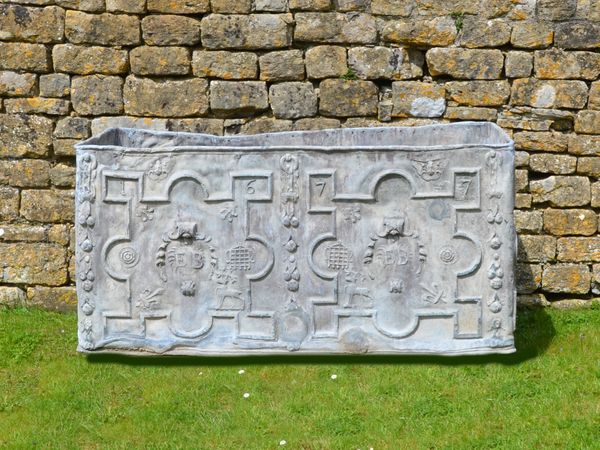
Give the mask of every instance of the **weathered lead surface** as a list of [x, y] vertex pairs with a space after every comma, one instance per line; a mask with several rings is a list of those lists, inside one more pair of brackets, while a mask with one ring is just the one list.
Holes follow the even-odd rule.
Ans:
[[287, 353], [436, 353], [441, 354], [504, 353], [514, 351], [515, 283], [514, 275], [515, 235], [513, 221], [513, 143], [497, 126], [485, 122], [409, 128], [350, 129], [227, 137], [113, 128], [77, 146], [77, 287], [79, 306], [79, 350], [215, 355]]

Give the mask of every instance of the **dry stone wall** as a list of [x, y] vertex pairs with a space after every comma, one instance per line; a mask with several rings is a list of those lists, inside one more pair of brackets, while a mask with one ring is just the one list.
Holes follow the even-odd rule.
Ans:
[[73, 232], [74, 143], [110, 126], [130, 126], [167, 130], [227, 134], [365, 126], [413, 125], [464, 120], [492, 120], [512, 135], [517, 147], [515, 220], [519, 236], [518, 284], [522, 302], [564, 305], [587, 303], [600, 291], [600, 238], [598, 231], [600, 196], [600, 0], [56, 0], [0, 0], [0, 303], [38, 305], [54, 310], [75, 307], [74, 281], [77, 276]]

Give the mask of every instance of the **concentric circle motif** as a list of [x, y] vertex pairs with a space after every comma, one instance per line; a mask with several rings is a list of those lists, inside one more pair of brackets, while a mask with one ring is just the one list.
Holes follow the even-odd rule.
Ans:
[[451, 246], [445, 246], [440, 249], [439, 257], [442, 262], [446, 264], [453, 264], [457, 262], [458, 256], [455, 248]]
[[131, 247], [125, 247], [120, 251], [119, 256], [124, 265], [128, 267], [132, 267], [136, 265], [139, 260], [137, 252]]

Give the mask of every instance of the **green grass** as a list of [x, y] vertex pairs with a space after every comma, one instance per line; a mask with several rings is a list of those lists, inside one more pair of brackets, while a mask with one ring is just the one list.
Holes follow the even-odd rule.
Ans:
[[433, 448], [580, 449], [600, 449], [600, 309], [572, 311], [535, 310], [519, 312], [516, 354], [490, 357], [304, 357], [207, 359], [174, 357], [141, 358], [94, 355], [87, 357], [76, 353], [76, 317], [33, 310], [0, 310], [0, 448], [105, 449], [165, 448], [198, 449], [267, 449], [271, 448], [314, 449], [429, 449]]

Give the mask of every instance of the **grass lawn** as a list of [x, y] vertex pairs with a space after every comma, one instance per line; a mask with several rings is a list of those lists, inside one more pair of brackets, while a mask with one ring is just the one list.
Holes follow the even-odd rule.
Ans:
[[206, 359], [176, 357], [140, 358], [105, 355], [84, 356], [76, 353], [76, 316], [38, 311], [0, 309], [0, 448], [131, 449], [137, 448], [226, 449], [365, 449], [496, 448], [519, 449], [600, 449], [600, 310], [559, 311], [549, 310], [519, 310], [516, 354], [490, 357], [299, 357]]

